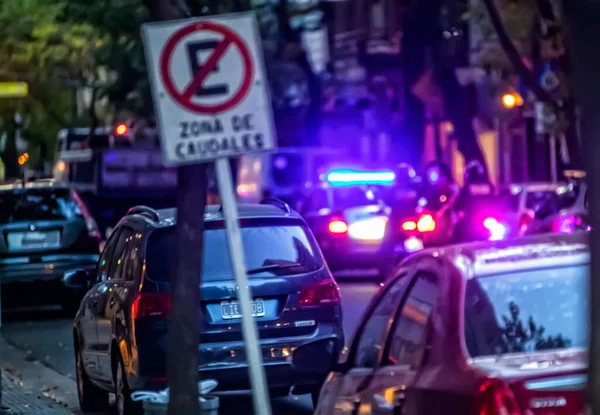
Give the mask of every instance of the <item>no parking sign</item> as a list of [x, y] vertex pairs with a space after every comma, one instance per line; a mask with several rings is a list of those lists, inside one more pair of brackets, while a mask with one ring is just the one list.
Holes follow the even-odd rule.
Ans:
[[143, 33], [152, 90], [160, 127], [164, 162], [168, 165], [180, 165], [209, 161], [222, 157], [231, 157], [245, 153], [270, 150], [274, 149], [276, 144], [269, 96], [262, 55], [260, 37], [253, 13], [235, 14], [144, 25]]

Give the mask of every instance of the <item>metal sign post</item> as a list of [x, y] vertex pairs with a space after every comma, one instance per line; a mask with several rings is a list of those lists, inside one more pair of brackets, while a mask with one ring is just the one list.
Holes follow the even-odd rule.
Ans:
[[226, 226], [228, 244], [232, 267], [237, 286], [237, 296], [239, 300], [242, 312], [242, 328], [247, 360], [250, 368], [250, 378], [253, 392], [254, 414], [270, 415], [271, 411], [266, 377], [263, 368], [263, 362], [257, 327], [252, 316], [251, 303], [252, 297], [246, 272], [244, 252], [238, 218], [237, 202], [234, 192], [229, 160], [225, 158], [216, 159], [216, 172]]
[[[253, 11], [226, 15], [145, 24], [142, 29], [154, 103], [159, 122], [163, 161], [168, 166], [183, 166], [215, 161], [218, 182], [233, 272], [237, 286], [237, 296], [242, 312], [242, 329], [252, 388], [255, 415], [271, 415], [271, 409], [258, 332], [251, 310], [251, 289], [246, 273], [243, 245], [238, 219], [237, 205], [230, 168], [229, 158], [251, 153], [276, 149], [276, 141], [261, 47], [260, 35]], [[192, 181], [186, 181], [191, 191]], [[177, 186], [182, 187], [181, 176]]]

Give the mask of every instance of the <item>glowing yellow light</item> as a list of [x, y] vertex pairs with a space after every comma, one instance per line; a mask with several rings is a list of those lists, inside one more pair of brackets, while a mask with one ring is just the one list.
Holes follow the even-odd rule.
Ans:
[[514, 108], [516, 105], [516, 99], [514, 95], [510, 94], [504, 94], [502, 98], [502, 102], [505, 108]]
[[28, 161], [29, 157], [28, 153], [23, 153], [18, 159], [18, 164], [22, 166], [23, 165]]
[[56, 167], [58, 172], [64, 172], [66, 168], [66, 166], [65, 162], [61, 160], [62, 161], [58, 161]]

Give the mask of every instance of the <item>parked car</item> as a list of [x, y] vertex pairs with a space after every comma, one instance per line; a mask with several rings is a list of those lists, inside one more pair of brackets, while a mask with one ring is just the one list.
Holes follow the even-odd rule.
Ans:
[[[392, 278], [374, 298], [338, 363], [329, 364], [332, 370], [322, 390], [315, 415], [388, 414], [435, 415], [458, 414], [539, 414], [570, 415], [587, 413], [585, 393], [586, 388], [589, 297], [588, 293], [589, 271], [588, 232], [564, 235], [553, 234], [530, 237], [515, 241], [483, 242], [423, 251], [412, 256], [401, 264]], [[293, 363], [311, 373], [329, 366], [319, 360], [320, 369], [311, 364], [305, 349], [318, 347], [317, 343], [296, 349]]]
[[507, 229], [507, 236], [515, 237], [524, 235], [529, 227], [536, 217], [536, 213], [546, 205], [551, 200], [556, 198], [565, 193], [568, 185], [567, 183], [556, 183], [544, 182], [540, 183], [532, 182], [527, 183], [514, 183], [509, 186], [500, 193], [499, 198], [501, 217], [497, 218]]
[[85, 293], [65, 286], [62, 280], [64, 272], [75, 267], [94, 267], [99, 257], [101, 237], [95, 222], [75, 191], [69, 187], [53, 180], [37, 180], [30, 182], [19, 181], [0, 185], [0, 265], [2, 304], [2, 310], [22, 310], [34, 307], [61, 305], [65, 311], [74, 313]]
[[[70, 284], [91, 287], [82, 302], [74, 322], [75, 360], [80, 405], [83, 412], [97, 412], [108, 407], [108, 392], [116, 393], [119, 415], [135, 413], [139, 408], [130, 398], [131, 391], [166, 387], [167, 316], [170, 310], [172, 265], [176, 258], [175, 247], [176, 209], [156, 211], [144, 206], [133, 208], [116, 226], [107, 242], [95, 272], [74, 271], [65, 277]], [[272, 396], [287, 395], [292, 387], [295, 394], [311, 393], [315, 399], [327, 373], [305, 376], [292, 367], [288, 358], [294, 348], [314, 339], [333, 336], [337, 350], [344, 346], [339, 289], [326, 265], [316, 241], [303, 219], [282, 202], [274, 200], [270, 204], [238, 205], [247, 270], [254, 299], [252, 307], [257, 323], [266, 371]], [[250, 388], [241, 327], [241, 316], [228, 252], [224, 219], [219, 206], [211, 205], [206, 208], [200, 312], [198, 318], [202, 333], [202, 342], [199, 346], [200, 376], [218, 381], [220, 390], [242, 390]]]
[[559, 233], [571, 233], [580, 230], [585, 230], [589, 224], [588, 215], [588, 201], [587, 184], [583, 181], [572, 181], [553, 197], [545, 201], [538, 210], [534, 219], [527, 229], [526, 234]]

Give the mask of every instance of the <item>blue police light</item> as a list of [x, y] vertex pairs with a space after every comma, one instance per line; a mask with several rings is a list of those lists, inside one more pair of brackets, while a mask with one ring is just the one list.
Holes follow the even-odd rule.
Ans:
[[393, 171], [385, 170], [368, 172], [344, 169], [345, 170], [334, 170], [329, 172], [326, 176], [327, 182], [334, 186], [368, 185], [391, 185], [394, 181], [396, 177], [395, 173]]

